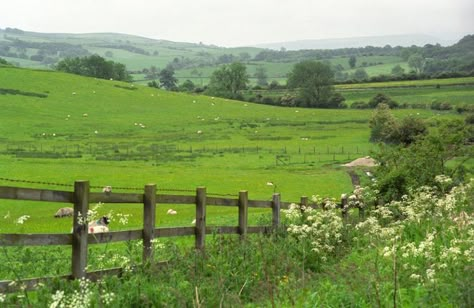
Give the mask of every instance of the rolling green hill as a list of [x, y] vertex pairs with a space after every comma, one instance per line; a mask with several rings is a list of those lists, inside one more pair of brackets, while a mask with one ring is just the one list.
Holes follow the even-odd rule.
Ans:
[[[286, 199], [296, 199], [303, 195], [319, 194], [336, 196], [351, 189], [350, 179], [340, 164], [370, 153], [368, 122], [372, 111], [348, 110], [323, 110], [274, 107], [202, 96], [170, 92], [113, 81], [95, 79], [49, 71], [1, 67], [0, 126], [2, 133], [0, 172], [3, 177], [62, 183], [69, 183], [80, 178], [89, 179], [98, 185], [107, 185], [139, 187], [148, 182], [157, 182], [159, 187], [193, 189], [199, 185], [206, 185], [211, 192], [233, 194], [242, 189], [249, 189], [252, 197], [269, 198], [274, 189], [281, 192]], [[420, 117], [440, 117], [427, 110], [419, 110]], [[412, 113], [412, 109], [396, 111], [397, 117]], [[276, 183], [276, 188], [265, 185], [270, 181]]]
[[[407, 74], [410, 70], [407, 63], [409, 55], [416, 53], [422, 54], [426, 61], [426, 71], [431, 74], [456, 71], [468, 72], [472, 70], [472, 36], [467, 36], [458, 43], [447, 47], [432, 45], [404, 47], [396, 46], [353, 48], [344, 48], [329, 50], [310, 50], [280, 51], [251, 47], [227, 48], [210, 45], [187, 43], [153, 39], [130, 35], [110, 33], [72, 34], [30, 32], [17, 29], [0, 29], [0, 56], [16, 66], [47, 69], [66, 57], [79, 57], [97, 54], [109, 60], [125, 64], [137, 83], [146, 84], [144, 70], [153, 67], [162, 69], [169, 65], [173, 66], [180, 84], [189, 78], [198, 86], [207, 84], [212, 73], [219, 65], [239, 61], [246, 63], [251, 83], [256, 84], [256, 78], [253, 77], [257, 67], [264, 67], [268, 76], [268, 82], [275, 81], [285, 84], [287, 75], [295, 64], [303, 60], [314, 60], [330, 62], [336, 72], [336, 79], [340, 81], [351, 79], [356, 68], [363, 68], [369, 76], [390, 75], [393, 67], [399, 64]], [[351, 69], [347, 60], [353, 55], [357, 59], [355, 67]]]

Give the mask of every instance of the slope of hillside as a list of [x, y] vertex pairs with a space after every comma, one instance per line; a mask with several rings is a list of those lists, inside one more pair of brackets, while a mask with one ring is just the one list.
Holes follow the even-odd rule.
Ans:
[[369, 114], [360, 111], [300, 110], [259, 105], [202, 96], [193, 96], [107, 80], [103, 80], [47, 71], [0, 67], [1, 88], [5, 90], [0, 96], [0, 126], [2, 142], [0, 148], [0, 171], [2, 177], [68, 183], [81, 178], [91, 179], [94, 183], [128, 187], [139, 187], [147, 182], [158, 182], [160, 186], [192, 189], [199, 185], [206, 185], [212, 192], [235, 193], [241, 189], [249, 189], [254, 197], [268, 198], [275, 189], [265, 184], [272, 180], [287, 199], [316, 193], [337, 195], [351, 187], [350, 178], [337, 165], [369, 152], [367, 121]]

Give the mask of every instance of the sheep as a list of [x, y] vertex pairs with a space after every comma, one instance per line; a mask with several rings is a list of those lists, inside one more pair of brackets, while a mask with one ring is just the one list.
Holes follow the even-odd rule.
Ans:
[[105, 186], [104, 188], [103, 186], [102, 192], [107, 193], [105, 194], [110, 194], [112, 191], [112, 187], [110, 186]]
[[90, 234], [96, 233], [100, 233], [109, 232], [108, 223], [109, 225], [109, 218], [106, 216], [104, 216], [99, 219], [93, 222], [89, 223], [88, 228], [88, 233], [92, 233]]
[[169, 209], [167, 212], [167, 214], [172, 215], [176, 215], [177, 213], [178, 212], [172, 209]]
[[59, 209], [54, 216], [56, 218], [60, 218], [70, 216], [72, 216], [74, 212], [73, 208], [68, 207], [64, 207]]

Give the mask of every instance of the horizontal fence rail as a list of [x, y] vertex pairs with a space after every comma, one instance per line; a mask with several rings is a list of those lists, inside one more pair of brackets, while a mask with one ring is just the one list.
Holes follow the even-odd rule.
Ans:
[[[300, 202], [282, 202], [278, 193], [273, 194], [272, 201], [258, 200], [248, 200], [248, 191], [240, 191], [237, 198], [228, 198], [207, 196], [206, 187], [197, 187], [195, 195], [177, 195], [157, 194], [156, 184], [149, 184], [144, 187], [144, 193], [105, 193], [90, 192], [90, 186], [88, 181], [76, 181], [73, 186], [75, 191], [66, 191], [0, 186], [0, 199], [22, 200], [48, 202], [72, 203], [74, 208], [74, 216], [72, 233], [68, 234], [0, 234], [0, 246], [36, 246], [67, 245], [72, 247], [72, 253], [71, 264], [72, 274], [55, 277], [46, 277], [26, 279], [21, 281], [0, 281], [0, 292], [14, 292], [24, 288], [31, 290], [40, 283], [54, 278], [69, 279], [76, 279], [84, 277], [92, 278], [110, 274], [121, 275], [122, 269], [118, 268], [92, 272], [86, 272], [88, 245], [137, 240], [143, 240], [143, 254], [142, 263], [153, 261], [152, 239], [156, 238], [186, 236], [195, 236], [195, 249], [203, 249], [205, 245], [205, 236], [209, 234], [237, 234], [244, 238], [247, 234], [258, 233], [268, 234], [280, 226], [280, 210], [289, 208], [292, 203], [308, 206], [308, 197], [301, 197]], [[89, 204], [98, 202], [109, 203], [135, 203], [144, 205], [143, 229], [116, 231], [102, 233], [88, 234], [87, 224], [80, 224], [78, 218], [80, 213], [88, 213]], [[196, 206], [195, 227], [155, 227], [156, 204], [192, 204]], [[238, 208], [238, 226], [206, 226], [206, 206], [229, 206]], [[272, 210], [272, 226], [248, 226], [248, 208], [267, 208]], [[342, 199], [340, 206], [343, 218], [347, 218], [347, 199]]]

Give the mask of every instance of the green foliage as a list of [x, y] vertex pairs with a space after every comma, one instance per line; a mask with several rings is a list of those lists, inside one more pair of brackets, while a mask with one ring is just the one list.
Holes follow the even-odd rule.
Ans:
[[408, 58], [408, 64], [410, 68], [414, 69], [416, 73], [420, 74], [423, 70], [424, 64], [425, 66], [425, 61], [424, 57], [420, 54], [417, 53], [412, 55]]
[[405, 70], [399, 65], [401, 64], [398, 64], [394, 66], [391, 71], [391, 74], [395, 76], [400, 76], [404, 74], [405, 72]]
[[6, 65], [7, 66], [11, 65], [9, 62], [2, 58], [0, 58], [0, 65]]
[[227, 65], [222, 66], [218, 69], [213, 72], [211, 78], [209, 85], [208, 92], [209, 94], [221, 97], [232, 98], [236, 98], [240, 97], [237, 92], [246, 88], [248, 81], [248, 75], [246, 71], [246, 66], [238, 62], [234, 62], [234, 63]]
[[178, 80], [176, 79], [174, 75], [175, 73], [173, 67], [169, 66], [167, 66], [167, 67], [159, 72], [160, 87], [161, 87], [169, 91], [175, 91], [178, 89], [176, 84]]
[[156, 88], [160, 88], [160, 85], [154, 80], [151, 81], [146, 84], [150, 87]]
[[389, 106], [383, 103], [377, 105], [377, 108], [369, 122], [369, 126], [371, 130], [370, 135], [370, 142], [378, 142], [391, 143], [395, 142], [398, 128], [398, 124], [392, 114], [391, 114]]
[[369, 77], [366, 71], [362, 68], [357, 68], [354, 73], [353, 76], [354, 79], [358, 81], [361, 81], [368, 80]]
[[355, 109], [368, 109], [370, 108], [367, 102], [361, 101], [355, 101], [357, 102], [353, 102], [350, 106], [350, 108]]
[[57, 63], [56, 69], [64, 72], [103, 79], [111, 79], [123, 81], [130, 81], [131, 78], [126, 70], [125, 65], [111, 61], [107, 61], [103, 58], [97, 55], [87, 56], [89, 57], [78, 58], [80, 57], [72, 58], [67, 58]]
[[357, 59], [356, 56], [353, 55], [349, 58], [348, 62], [351, 69], [355, 67]]
[[431, 109], [436, 110], [443, 110], [441, 111], [451, 110], [453, 109], [452, 105], [447, 102], [433, 101], [430, 106]]
[[[468, 130], [462, 121], [447, 121], [438, 124], [439, 128], [426, 134], [426, 128], [415, 119], [406, 120], [406, 131], [411, 133], [404, 137], [407, 144], [400, 146], [381, 146], [375, 157], [381, 165], [377, 168], [378, 188], [384, 201], [399, 200], [402, 196], [407, 194], [411, 188], [420, 187], [424, 185], [433, 186], [437, 175], [446, 174], [451, 175], [456, 183], [464, 181], [464, 164], [472, 155], [472, 149], [465, 145], [468, 138]], [[455, 157], [461, 160], [453, 167], [449, 167], [447, 162]], [[418, 135], [413, 136], [416, 132]]]
[[268, 84], [268, 77], [266, 69], [262, 66], [259, 66], [256, 70], [255, 74], [254, 75], [257, 79], [257, 85], [262, 86], [267, 86]]
[[402, 144], [406, 146], [411, 144], [417, 140], [417, 139], [426, 135], [428, 131], [425, 122], [421, 119], [413, 116], [409, 116], [402, 119], [400, 124], [398, 126], [398, 132], [397, 141]]
[[193, 92], [195, 89], [196, 88], [194, 83], [190, 80], [189, 79], [184, 82], [185, 83], [180, 84], [179, 89], [179, 91], [184, 92]]
[[288, 78], [288, 88], [293, 89], [298, 88], [304, 106], [322, 108], [337, 108], [338, 105], [335, 106], [331, 105], [331, 98], [334, 92], [333, 82], [334, 74], [329, 65], [321, 62], [311, 61], [304, 61], [295, 65]]
[[368, 103], [369, 107], [372, 108], [378, 108], [376, 107], [380, 104], [385, 104], [389, 106], [389, 108], [396, 108], [398, 107], [398, 103], [392, 99], [392, 98], [387, 95], [382, 93], [377, 93]]

